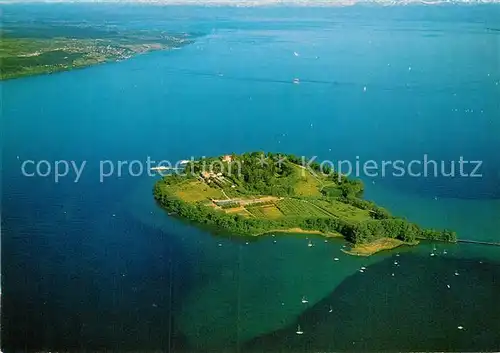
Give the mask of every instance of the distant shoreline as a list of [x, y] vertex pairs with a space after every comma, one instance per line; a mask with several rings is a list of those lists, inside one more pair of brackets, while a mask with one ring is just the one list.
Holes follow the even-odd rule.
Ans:
[[[27, 35], [21, 30], [7, 26], [2, 30], [3, 36], [1, 43], [0, 59], [1, 61], [0, 80], [8, 80], [25, 77], [69, 71], [107, 63], [120, 62], [151, 52], [172, 50], [193, 43], [193, 38], [189, 33], [171, 34], [156, 30], [136, 31], [108, 31], [104, 28], [90, 28], [72, 25], [64, 25], [53, 28], [49, 25], [36, 28], [37, 33], [48, 37], [39, 37], [35, 35]], [[29, 24], [25, 24], [29, 30]]]
[[344, 0], [339, 2], [324, 0], [296, 0], [278, 1], [280, 0], [264, 1], [260, 0], [252, 1], [226, 0], [206, 1], [190, 0], [183, 1], [179, 0], [175, 1], [158, 0], [101, 0], [99, 3], [92, 0], [82, 0], [78, 2], [73, 1], [47, 0], [32, 0], [28, 1], [16, 0], [10, 1], [0, 0], [0, 5], [28, 5], [32, 4], [43, 5], [59, 5], [63, 4], [82, 5], [124, 5], [128, 6], [132, 5], [165, 7], [180, 6], [203, 7], [222, 7], [245, 8], [266, 8], [297, 7], [322, 8], [326, 7], [337, 8], [358, 6], [375, 7], [397, 7], [420, 6], [465, 6], [470, 7], [474, 6], [495, 5], [500, 4], [500, 0], [481, 0], [473, 2], [462, 0], [453, 0], [449, 1], [443, 0], [434, 1], [416, 0], [393, 0], [390, 2], [382, 0], [366, 0], [362, 1], [354, 0]]

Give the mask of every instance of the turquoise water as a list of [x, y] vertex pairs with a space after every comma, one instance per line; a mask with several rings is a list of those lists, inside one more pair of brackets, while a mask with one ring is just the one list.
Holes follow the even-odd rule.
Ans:
[[[497, 7], [298, 9], [230, 9], [121, 7], [119, 12], [109, 7], [36, 6], [37, 17], [101, 23], [104, 18], [121, 26], [160, 28], [204, 34], [192, 45], [176, 51], [150, 53], [126, 61], [51, 75], [2, 82], [2, 247], [2, 338], [4, 347], [32, 350], [128, 349], [202, 352], [352, 350], [499, 350], [500, 314], [495, 303], [499, 293], [500, 248], [465, 244], [438, 246], [439, 256], [431, 258], [432, 244], [400, 250], [401, 265], [392, 278], [394, 252], [363, 259], [342, 254], [343, 241], [293, 235], [246, 240], [219, 236], [167, 216], [152, 200], [151, 190], [156, 177], [114, 176], [99, 182], [99, 161], [167, 160], [261, 149], [334, 159], [421, 159], [424, 153], [436, 159], [483, 160], [483, 178], [366, 178], [366, 197], [425, 226], [454, 228], [462, 238], [493, 241], [500, 240], [499, 119], [500, 72], [498, 65], [499, 32], [487, 30], [500, 27]], [[30, 159], [88, 161], [78, 184], [72, 174], [56, 183], [50, 178], [29, 178], [21, 175], [21, 162]], [[27, 19], [33, 7], [4, 7], [6, 22]], [[295, 335], [299, 323], [305, 335]], [[301, 85], [291, 84], [299, 76]]]

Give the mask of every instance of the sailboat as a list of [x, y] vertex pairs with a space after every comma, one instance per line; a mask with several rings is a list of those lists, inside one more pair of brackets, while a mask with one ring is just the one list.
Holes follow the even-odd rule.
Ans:
[[307, 304], [308, 302], [308, 300], [304, 297], [303, 296], [301, 301], [303, 304]]
[[301, 329], [300, 325], [299, 324], [296, 332], [297, 335], [302, 335], [304, 333]]

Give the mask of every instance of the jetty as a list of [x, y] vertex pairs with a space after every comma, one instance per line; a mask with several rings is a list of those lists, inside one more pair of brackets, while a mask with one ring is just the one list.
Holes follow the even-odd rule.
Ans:
[[179, 168], [163, 166], [160, 166], [156, 167], [152, 167], [151, 170], [153, 171], [157, 171], [174, 170], [182, 169], [184, 168]]
[[[162, 166], [161, 166], [160, 164], [160, 166], [152, 167], [149, 169], [152, 171], [161, 171], [172, 170], [176, 170], [183, 169], [183, 167]], [[189, 163], [189, 160], [181, 160], [175, 165], [179, 165], [184, 166]]]
[[500, 242], [496, 242], [482, 241], [466, 239], [457, 239], [457, 243], [461, 243], [480, 244], [481, 245], [500, 246]]

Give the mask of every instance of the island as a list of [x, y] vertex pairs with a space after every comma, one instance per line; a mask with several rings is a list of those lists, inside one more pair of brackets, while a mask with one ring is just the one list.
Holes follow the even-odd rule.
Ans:
[[456, 234], [449, 230], [424, 229], [405, 219], [393, 216], [385, 209], [362, 198], [364, 186], [361, 180], [349, 178], [336, 172], [331, 168], [288, 154], [253, 152], [239, 155], [235, 154], [184, 161], [183, 167], [172, 169], [155, 183], [153, 194], [158, 204], [171, 214], [201, 224], [238, 235], [254, 236], [278, 232], [319, 234], [326, 237], [343, 237], [351, 246], [345, 252], [352, 255], [366, 256], [403, 245], [415, 245], [424, 239], [447, 242], [456, 242]]
[[121, 61], [132, 57], [136, 55], [158, 50], [176, 49], [193, 42], [194, 34], [184, 33], [168, 33], [157, 30], [134, 30], [122, 29], [108, 26], [102, 27], [79, 23], [61, 24], [57, 21], [51, 22], [38, 22], [32, 23], [5, 23], [1, 31], [0, 59], [1, 63], [0, 79], [4, 80], [27, 76], [60, 72], [102, 63]]

